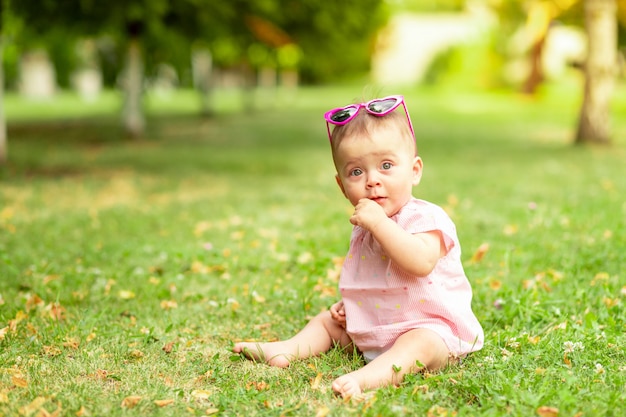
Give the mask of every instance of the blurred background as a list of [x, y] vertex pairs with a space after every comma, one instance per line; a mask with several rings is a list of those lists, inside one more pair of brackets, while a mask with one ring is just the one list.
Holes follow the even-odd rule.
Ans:
[[197, 112], [209, 117], [220, 109], [215, 99], [217, 91], [237, 91], [241, 109], [263, 107], [280, 99], [287, 100], [301, 88], [329, 85], [372, 86], [365, 94], [370, 98], [382, 89], [397, 91], [418, 86], [431, 85], [460, 90], [498, 90], [531, 96], [539, 93], [546, 84], [576, 80], [577, 89], [586, 79], [577, 141], [610, 142], [608, 106], [615, 87], [625, 82], [626, 0], [354, 0], [338, 2], [319, 0], [112, 0], [105, 2], [90, 0], [1, 0], [0, 39], [2, 103], [0, 110], [0, 161], [8, 160], [6, 120], [23, 120], [58, 115], [68, 97], [83, 103], [71, 108], [75, 116], [88, 115], [90, 108], [120, 113], [123, 130], [130, 137], [141, 137], [146, 130], [145, 97], [151, 95], [166, 98], [184, 90]]

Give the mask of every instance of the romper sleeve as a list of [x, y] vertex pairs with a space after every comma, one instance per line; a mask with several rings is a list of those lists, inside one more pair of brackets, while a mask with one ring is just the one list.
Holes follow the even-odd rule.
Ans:
[[447, 254], [453, 247], [458, 246], [457, 241], [456, 227], [453, 222], [444, 210], [440, 207], [434, 204], [422, 200], [412, 199], [396, 216], [396, 221], [403, 229], [412, 234], [423, 233], [433, 231], [441, 231], [444, 240], [444, 244]]

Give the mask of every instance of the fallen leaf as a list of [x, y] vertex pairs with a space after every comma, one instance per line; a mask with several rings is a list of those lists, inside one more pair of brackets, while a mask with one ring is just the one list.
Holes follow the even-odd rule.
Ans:
[[261, 391], [269, 389], [269, 385], [267, 382], [263, 381], [250, 381], [246, 386], [247, 390], [249, 390], [253, 388], [258, 391]]
[[78, 417], [82, 417], [86, 415], [87, 411], [84, 406], [80, 406], [82, 407], [74, 414]]
[[206, 390], [194, 390], [193, 392], [192, 390], [191, 396], [198, 400], [206, 400], [210, 397], [211, 393], [210, 391]]
[[3, 340], [8, 332], [9, 328], [8, 326], [5, 327], [0, 329], [0, 340]]
[[8, 326], [11, 331], [16, 331], [17, 329], [17, 325], [28, 318], [27, 314], [21, 310], [19, 310], [16, 314], [15, 318], [13, 319], [8, 322], [9, 326]]
[[131, 409], [135, 407], [142, 399], [142, 397], [140, 396], [129, 396], [125, 398], [124, 398], [121, 404], [121, 407], [124, 408]]
[[318, 373], [311, 383], [311, 389], [316, 390], [317, 390], [320, 388], [320, 384], [322, 379], [322, 373]]
[[210, 415], [215, 414], [219, 412], [219, 409], [215, 408], [208, 408], [205, 412], [206, 415]]
[[28, 387], [28, 383], [26, 379], [25, 379], [20, 375], [13, 375], [12, 378], [12, 383], [17, 387], [23, 388], [27, 388]]
[[162, 349], [166, 354], [168, 354], [172, 352], [174, 344], [174, 342], [170, 342], [166, 344], [165, 344]]
[[144, 353], [142, 351], [135, 349], [136, 350], [132, 350], [129, 354], [132, 358], [136, 359], [140, 359], [144, 357]]
[[135, 298], [135, 296], [136, 296], [134, 292], [129, 290], [120, 290], [118, 293], [119, 298], [124, 299], [126, 300]]
[[46, 356], [52, 357], [59, 356], [62, 352], [60, 348], [56, 346], [52, 345], [48, 346], [43, 346], [43, 351]]
[[42, 397], [37, 397], [29, 404], [19, 408], [19, 413], [24, 416], [29, 416], [35, 412], [41, 409], [45, 402], [46, 402], [46, 398]]
[[518, 231], [518, 226], [514, 224], [508, 224], [510, 225], [506, 225], [503, 230], [503, 234], [507, 236], [511, 236], [517, 233]]
[[74, 338], [68, 337], [63, 344], [64, 347], [70, 348], [75, 350], [79, 348], [80, 342], [78, 339]]
[[26, 307], [26, 311], [30, 311], [37, 308], [37, 307], [42, 306], [44, 305], [44, 301], [36, 294], [31, 294], [26, 301], [25, 305]]
[[495, 291], [499, 290], [502, 286], [502, 282], [499, 280], [495, 279], [491, 279], [489, 283], [490, 290], [491, 289]]
[[438, 405], [433, 405], [427, 412], [427, 417], [441, 417], [456, 416], [457, 412], [453, 410], [449, 410], [446, 408], [442, 407]]
[[175, 309], [178, 307], [177, 302], [172, 300], [162, 300], [160, 303], [160, 307], [164, 310], [168, 310]]
[[57, 405], [57, 409], [53, 412], [52, 413], [48, 412], [44, 407], [40, 408], [37, 414], [37, 417], [58, 417], [61, 413], [63, 410], [60, 402], [58, 402]]
[[330, 410], [328, 407], [322, 406], [322, 407], [318, 409], [315, 416], [318, 417], [325, 417], [329, 415], [330, 414]]
[[57, 280], [61, 278], [60, 275], [56, 274], [52, 274], [44, 277], [43, 280], [44, 285], [46, 285], [51, 282]]
[[476, 263], [481, 261], [486, 253], [487, 253], [489, 249], [489, 245], [488, 243], [485, 243], [481, 244], [473, 255], [470, 261], [472, 263]]
[[154, 403], [156, 405], [159, 407], [164, 407], [173, 403], [174, 403], [174, 399], [166, 399], [164, 400], [155, 400]]
[[58, 303], [56, 302], [54, 303], [49, 303], [45, 308], [45, 310], [49, 313], [49, 317], [54, 320], [59, 321], [64, 321], [66, 317], [66, 309]]
[[539, 337], [541, 336], [528, 336], [528, 342], [534, 345], [538, 344], [541, 338]]
[[559, 409], [554, 407], [546, 406], [541, 406], [536, 410], [538, 415], [541, 417], [557, 417], [559, 414]]

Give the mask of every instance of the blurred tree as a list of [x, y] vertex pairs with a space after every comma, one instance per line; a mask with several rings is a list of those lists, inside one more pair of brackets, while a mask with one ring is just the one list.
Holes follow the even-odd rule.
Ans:
[[[575, 139], [575, 143], [610, 143], [610, 102], [618, 61], [617, 56], [619, 40], [626, 41], [626, 1], [606, 0], [513, 0], [509, 1], [487, 0], [498, 13], [504, 26], [514, 30], [523, 21], [528, 35], [532, 42], [531, 53], [531, 70], [522, 90], [532, 94], [543, 80], [540, 63], [543, 50], [542, 46], [552, 22], [556, 20], [579, 26], [584, 25], [588, 41], [588, 57], [584, 65], [585, 79], [584, 95]], [[622, 27], [617, 23], [622, 21]]]
[[4, 111], [4, 95], [5, 91], [4, 62], [4, 54], [5, 46], [8, 42], [11, 36], [12, 29], [15, 25], [14, 19], [10, 12], [9, 5], [9, 0], [0, 0], [0, 165], [4, 165], [7, 161], [8, 155], [8, 139], [6, 123], [6, 119]]
[[[140, 104], [144, 73], [162, 62], [172, 63], [179, 70], [179, 74], [189, 73], [190, 57], [197, 46], [209, 49], [214, 67], [235, 69], [248, 75], [247, 79], [252, 80], [253, 72], [264, 66], [283, 67], [292, 71], [297, 67], [305, 82], [336, 81], [367, 73], [374, 34], [385, 21], [387, 11], [383, 0], [348, 0], [334, 4], [321, 0], [265, 0], [261, 1], [235, 0], [220, 2], [212, 0], [112, 0], [105, 2], [90, 0], [37, 1], [15, 1], [12, 8], [27, 21], [29, 29], [35, 31], [40, 39], [58, 27], [70, 37], [99, 36], [105, 35], [123, 47], [126, 56], [124, 73], [125, 107], [123, 114], [126, 130], [134, 136], [141, 134], [144, 123]], [[114, 60], [102, 60], [107, 65]]]
[[57, 1], [48, 0], [40, 2], [20, 1], [12, 3], [12, 9], [28, 23], [29, 30], [44, 35], [60, 27], [65, 31], [68, 39], [84, 36], [95, 36], [107, 33], [126, 47], [126, 59], [122, 84], [125, 92], [124, 109], [122, 113], [123, 122], [127, 132], [132, 136], [140, 136], [143, 132], [145, 125], [141, 102], [144, 75], [143, 70], [142, 41], [148, 32], [158, 32], [163, 24], [163, 18], [169, 9], [169, 0], [110, 0], [106, 2], [95, 1], [69, 0]]
[[586, 31], [588, 36], [588, 55], [584, 66], [585, 76], [585, 83], [584, 94], [576, 137], [576, 143], [601, 143], [605, 144], [610, 142], [610, 104], [617, 68], [617, 7], [616, 0], [584, 0], [585, 22]]
[[278, 0], [279, 12], [273, 19], [271, 15], [258, 14], [276, 24], [289, 34], [302, 51], [302, 59], [299, 66], [304, 82], [337, 82], [366, 74], [370, 66], [370, 60], [376, 33], [387, 22], [391, 6], [380, 0], [348, 0], [330, 3], [324, 0]]

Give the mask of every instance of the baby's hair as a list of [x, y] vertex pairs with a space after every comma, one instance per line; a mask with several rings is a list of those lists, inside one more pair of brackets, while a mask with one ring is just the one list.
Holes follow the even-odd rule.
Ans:
[[399, 107], [392, 112], [384, 116], [377, 116], [369, 114], [365, 109], [361, 108], [356, 116], [348, 124], [335, 126], [332, 132], [331, 148], [334, 156], [339, 146], [344, 138], [359, 135], [369, 135], [372, 130], [376, 127], [385, 127], [394, 126], [398, 127], [403, 136], [408, 141], [410, 141], [417, 156], [417, 150], [415, 147], [415, 139], [409, 127], [406, 116], [403, 112], [403, 109]]

